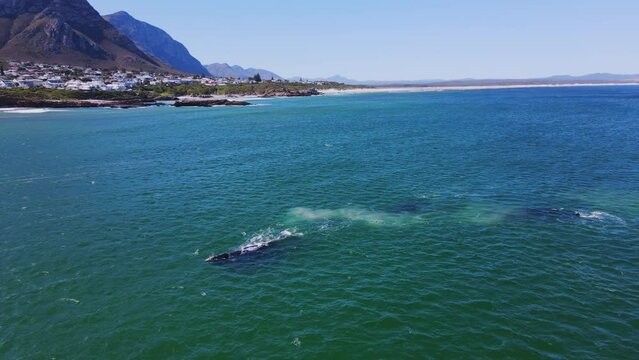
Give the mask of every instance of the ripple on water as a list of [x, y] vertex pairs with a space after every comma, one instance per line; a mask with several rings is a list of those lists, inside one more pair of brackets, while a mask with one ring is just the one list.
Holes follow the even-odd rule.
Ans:
[[[169, 108], [122, 111], [83, 110], [41, 114], [2, 114], [0, 124], [0, 300], [0, 358], [180, 358], [424, 358], [525, 358], [638, 359], [639, 249], [639, 170], [636, 162], [639, 151], [639, 106], [635, 88], [589, 88], [369, 95], [327, 98], [272, 100], [269, 107], [176, 112]], [[287, 229], [305, 236], [288, 237], [238, 261], [207, 267], [203, 255], [267, 243]]]

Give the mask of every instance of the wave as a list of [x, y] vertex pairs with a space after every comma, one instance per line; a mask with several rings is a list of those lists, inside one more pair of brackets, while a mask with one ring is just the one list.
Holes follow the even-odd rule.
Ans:
[[385, 212], [373, 211], [357, 208], [325, 209], [314, 209], [302, 207], [294, 208], [289, 211], [289, 220], [296, 222], [301, 221], [314, 221], [337, 220], [356, 222], [360, 222], [375, 226], [400, 226], [412, 223], [416, 223], [421, 221], [420, 217], [411, 215], [401, 214], [394, 214]]
[[80, 300], [79, 300], [72, 298], [61, 298], [57, 301], [69, 303], [78, 304], [80, 303]]
[[39, 114], [51, 112], [58, 112], [63, 111], [65, 110], [42, 108], [29, 109], [21, 108], [7, 108], [3, 109], [0, 109], [1, 112], [9, 114]]

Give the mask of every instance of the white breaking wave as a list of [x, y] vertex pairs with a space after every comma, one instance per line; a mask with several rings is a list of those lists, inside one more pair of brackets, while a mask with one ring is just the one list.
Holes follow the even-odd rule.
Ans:
[[64, 302], [76, 304], [79, 304], [80, 302], [81, 301], [73, 298], [60, 298], [59, 301]]
[[6, 108], [4, 109], [0, 109], [3, 113], [12, 114], [39, 114], [51, 112], [56, 112], [63, 111], [65, 110], [56, 110], [44, 108], [33, 109], [15, 108]]

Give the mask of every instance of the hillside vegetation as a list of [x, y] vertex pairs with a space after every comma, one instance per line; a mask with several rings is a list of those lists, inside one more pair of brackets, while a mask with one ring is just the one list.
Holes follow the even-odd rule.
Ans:
[[264, 83], [250, 84], [246, 83], [240, 84], [231, 84], [220, 86], [209, 86], [201, 84], [179, 85], [175, 86], [161, 85], [151, 85], [145, 86], [137, 90], [138, 92], [145, 93], [149, 96], [169, 97], [190, 96], [207, 96], [211, 95], [234, 96], [278, 96], [278, 94], [300, 92], [312, 90], [341, 89], [349, 89], [355, 87], [338, 83], [324, 83], [323, 85], [300, 83], [289, 83], [265, 82]]

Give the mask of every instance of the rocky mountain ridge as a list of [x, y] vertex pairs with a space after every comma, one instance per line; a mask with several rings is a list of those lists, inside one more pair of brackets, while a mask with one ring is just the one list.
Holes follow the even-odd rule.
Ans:
[[151, 24], [138, 20], [126, 12], [121, 11], [113, 14], [104, 16], [105, 21], [106, 20], [123, 34], [130, 38], [140, 49], [153, 56], [159, 59], [173, 68], [186, 73], [201, 75], [209, 75], [207, 69], [195, 58], [191, 55], [186, 47], [181, 43], [172, 38], [167, 32]]
[[108, 22], [85, 0], [0, 0], [0, 58], [11, 60], [73, 65], [86, 67], [121, 68], [160, 72], [171, 71], [170, 67], [139, 49], [131, 40], [116, 29]]
[[205, 65], [210, 74], [215, 77], [225, 78], [229, 78], [246, 79], [253, 77], [257, 74], [259, 74], [263, 80], [268, 80], [272, 79], [277, 80], [282, 80], [283, 78], [276, 74], [270, 71], [262, 69], [252, 68], [245, 68], [236, 65], [234, 66], [224, 63], [213, 63], [215, 64]]

